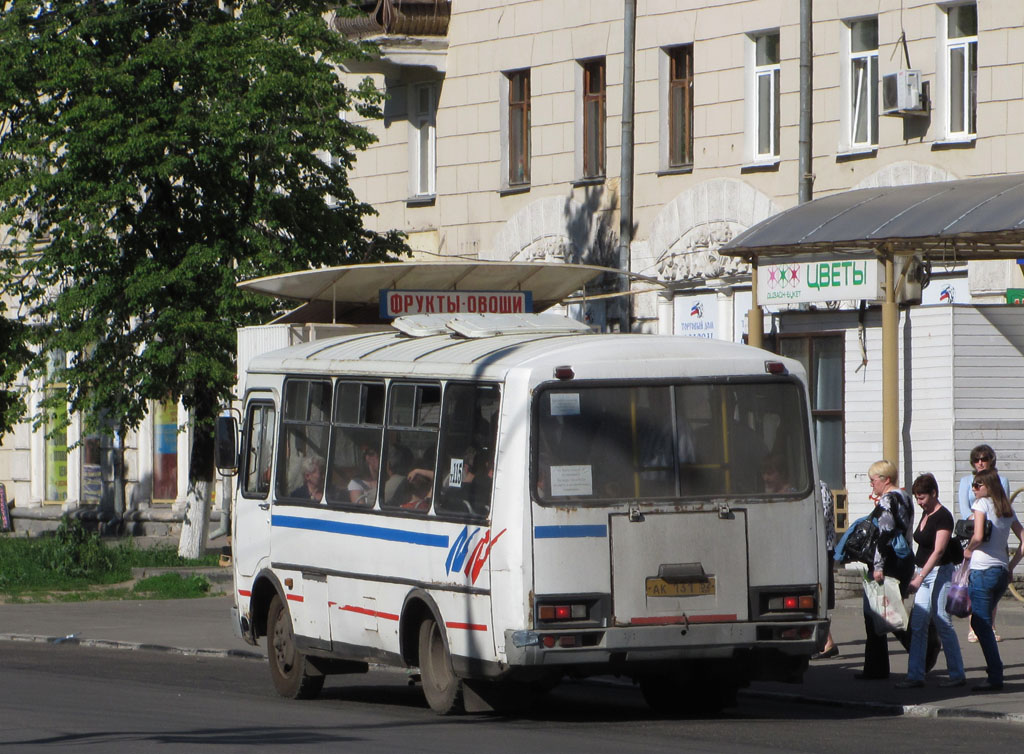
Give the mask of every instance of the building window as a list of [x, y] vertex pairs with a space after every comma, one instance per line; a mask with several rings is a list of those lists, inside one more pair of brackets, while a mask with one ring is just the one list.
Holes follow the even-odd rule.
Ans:
[[850, 51], [850, 97], [849, 101], [850, 115], [850, 147], [855, 148], [872, 148], [878, 145], [878, 30], [876, 18], [853, 21], [849, 25]]
[[810, 393], [811, 412], [816, 444], [819, 476], [834, 490], [845, 489], [844, 402], [844, 335], [823, 335], [819, 336], [779, 336], [778, 351], [781, 355], [800, 361], [806, 371]]
[[168, 399], [155, 404], [153, 418], [153, 488], [152, 497], [154, 502], [175, 502], [178, 490], [177, 477], [178, 462], [177, 445], [178, 432], [177, 401]]
[[433, 83], [410, 86], [411, 97], [409, 121], [410, 127], [410, 158], [411, 192], [414, 197], [434, 196], [435, 192], [436, 154], [436, 119], [438, 86]]
[[507, 73], [508, 83], [508, 181], [510, 186], [530, 184], [530, 155], [531, 151], [530, 136], [530, 74], [529, 69]]
[[774, 159], [780, 155], [779, 143], [780, 139], [780, 35], [776, 32], [756, 36], [752, 38], [754, 55], [753, 80], [753, 99], [755, 136], [754, 141], [754, 158], [758, 160]]
[[605, 101], [606, 97], [605, 64], [604, 57], [582, 63], [583, 81], [582, 106], [583, 112], [583, 177], [588, 179], [605, 176]]
[[977, 9], [975, 4], [951, 6], [946, 11], [946, 44], [948, 135], [953, 138], [973, 138], [976, 134], [977, 86]]
[[668, 88], [668, 168], [678, 168], [692, 165], [693, 161], [693, 45], [685, 45], [668, 49], [667, 53], [669, 65]]

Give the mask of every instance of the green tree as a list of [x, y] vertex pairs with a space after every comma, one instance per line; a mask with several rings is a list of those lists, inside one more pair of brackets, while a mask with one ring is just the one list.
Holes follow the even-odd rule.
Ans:
[[341, 61], [370, 54], [330, 30], [324, 18], [334, 4], [312, 0], [248, 1], [231, 4], [194, 0], [5, 0], [0, 23], [0, 224], [13, 228], [23, 251], [4, 271], [5, 294], [22, 302], [37, 355], [28, 364], [29, 375], [46, 375], [48, 354], [64, 352], [67, 365], [48, 377], [68, 387], [47, 400], [66, 402], [95, 429], [101, 416], [120, 434], [140, 424], [151, 400], [180, 397], [195, 419], [186, 522], [179, 551], [193, 557], [204, 547], [212, 479], [212, 421], [235, 384], [234, 353], [237, 327], [265, 322], [279, 304], [235, 289], [239, 280], [318, 266], [383, 260], [406, 251], [400, 233], [372, 233], [362, 222], [374, 210], [356, 198], [347, 181], [348, 169], [373, 136], [343, 119], [346, 110], [377, 118], [382, 95], [366, 80], [357, 88], [344, 87], [336, 71]]

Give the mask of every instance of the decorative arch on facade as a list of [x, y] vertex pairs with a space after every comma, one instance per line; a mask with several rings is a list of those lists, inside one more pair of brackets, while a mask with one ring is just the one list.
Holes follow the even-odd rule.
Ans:
[[554, 196], [539, 199], [525, 206], [514, 214], [495, 235], [491, 249], [481, 254], [482, 258], [499, 261], [585, 262], [598, 263], [596, 259], [582, 259], [583, 250], [595, 248], [594, 241], [597, 234], [594, 219], [596, 213], [582, 203], [570, 198]]
[[769, 197], [743, 181], [732, 179], [713, 179], [701, 183], [679, 194], [662, 209], [652, 224], [649, 240], [649, 252], [646, 259], [635, 259], [634, 272], [655, 277], [668, 282], [699, 282], [747, 277], [750, 265], [738, 259], [718, 254], [719, 248], [739, 233], [780, 211]]
[[890, 164], [878, 170], [852, 188], [857, 189], [911, 185], [925, 183], [943, 182], [957, 180], [957, 176], [937, 166], [911, 161], [899, 161]]

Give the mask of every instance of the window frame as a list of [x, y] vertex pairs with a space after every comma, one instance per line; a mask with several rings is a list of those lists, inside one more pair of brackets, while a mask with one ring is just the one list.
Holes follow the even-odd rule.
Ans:
[[[252, 400], [246, 407], [245, 424], [243, 430], [244, 445], [242, 449], [242, 466], [240, 470], [239, 493], [243, 499], [268, 499], [272, 489], [271, 478], [267, 479], [266, 491], [252, 490], [249, 486], [251, 465], [250, 461], [255, 458], [258, 474], [260, 470], [265, 446], [263, 440], [269, 438], [270, 442], [267, 470], [272, 474], [276, 464], [277, 418], [277, 408], [272, 399], [268, 397]], [[253, 419], [256, 412], [262, 415], [260, 426], [260, 445], [255, 455], [251, 452], [253, 445]], [[272, 417], [268, 426], [267, 419], [268, 411]]]
[[[320, 506], [326, 504], [326, 478], [332, 414], [334, 401], [333, 394], [335, 381], [330, 377], [314, 375], [287, 375], [283, 383], [277, 435], [278, 443], [275, 452], [275, 499], [279, 504]], [[294, 497], [288, 480], [289, 474], [289, 459], [285, 457], [291, 450], [287, 434], [290, 428], [299, 427], [319, 427], [324, 434], [322, 451], [319, 455], [324, 476], [324, 490], [320, 500], [312, 501]], [[293, 419], [288, 416], [290, 385], [304, 381], [308, 385], [318, 384], [326, 386], [327, 411], [321, 420], [315, 421], [310, 420], [310, 410], [314, 404], [310, 401], [306, 402], [305, 419]]]
[[[944, 120], [947, 138], [952, 141], [971, 141], [977, 137], [977, 78], [978, 58], [977, 3], [962, 3], [946, 6], [942, 10], [942, 20], [945, 33], [943, 50], [944, 60], [943, 64], [946, 77], [943, 95], [946, 112]], [[952, 13], [966, 7], [974, 8], [975, 34], [955, 37], [950, 36], [949, 29]], [[961, 90], [958, 97], [954, 95], [955, 76], [954, 72], [959, 67]], [[953, 57], [958, 50], [961, 54], [963, 63], [955, 67]], [[962, 119], [962, 129], [954, 129], [954, 121], [957, 117]]]
[[[853, 19], [845, 21], [846, 46], [848, 53], [847, 63], [848, 67], [847, 76], [849, 90], [846, 105], [848, 112], [848, 126], [846, 133], [849, 149], [859, 151], [875, 149], [878, 145], [879, 121], [879, 74], [878, 25], [877, 16]], [[857, 136], [858, 127], [859, 99], [863, 88], [857, 85], [858, 63], [862, 63], [870, 79], [867, 83], [868, 96], [866, 118], [866, 140], [858, 141]], [[875, 25], [875, 45], [874, 49], [854, 50], [855, 25], [869, 22]]]
[[[806, 445], [807, 456], [802, 459], [806, 476], [806, 488], [774, 493], [747, 491], [716, 492], [682, 489], [678, 480], [683, 465], [679, 456], [690, 454], [704, 446], [696, 442], [682, 443], [682, 434], [678, 432], [679, 391], [706, 388], [720, 394], [739, 385], [752, 386], [791, 386], [795, 391], [795, 407], [799, 414], [799, 426], [808, 427], [807, 403], [804, 385], [794, 377], [781, 378], [753, 375], [739, 378], [713, 377], [636, 380], [593, 380], [575, 388], [562, 382], [550, 381], [539, 384], [533, 391], [530, 432], [529, 484], [531, 498], [536, 504], [546, 507], [610, 507], [625, 508], [638, 501], [657, 501], [662, 503], [685, 502], [700, 499], [727, 497], [753, 502], [771, 504], [782, 499], [810, 495], [818, 486], [811, 476], [810, 439]], [[598, 391], [604, 389], [620, 390], [637, 389], [667, 389], [672, 407], [671, 426], [676, 430], [672, 442], [673, 459], [670, 466], [634, 466], [634, 473], [671, 470], [674, 478], [674, 493], [661, 495], [621, 493], [614, 495], [554, 495], [552, 491], [543, 492], [540, 481], [543, 476], [543, 411], [546, 404], [545, 397], [548, 393]], [[695, 470], [711, 469], [695, 457], [688, 465]], [[728, 462], [724, 462], [716, 469], [724, 474], [734, 473]], [[595, 432], [588, 437], [606, 438], [618, 435]], [[651, 435], [634, 431], [633, 439]], [[727, 434], [718, 434], [717, 439], [727, 438]], [[586, 415], [565, 413], [558, 416]], [[574, 447], [563, 441], [562, 447]], [[737, 464], [735, 468], [749, 468]], [[771, 454], [766, 452], [761, 460]]]
[[[665, 162], [667, 170], [677, 170], [692, 167], [694, 160], [694, 143], [693, 134], [694, 112], [694, 45], [690, 43], [664, 48], [666, 59], [666, 89], [663, 101], [666, 109], [665, 119], [667, 143]], [[682, 123], [677, 122], [675, 100], [678, 95], [682, 100]]]
[[[437, 168], [436, 149], [436, 120], [439, 86], [438, 82], [409, 84], [408, 118], [409, 128], [409, 144], [410, 198], [414, 200], [423, 200], [436, 195], [436, 172]], [[425, 110], [421, 105], [421, 97], [424, 93], [428, 96], [428, 100]], [[424, 162], [424, 145], [426, 149], [426, 161]]]
[[[531, 156], [532, 146], [530, 137], [532, 109], [530, 68], [504, 72], [506, 80], [507, 168], [505, 175], [508, 188], [518, 188], [529, 186], [531, 181]], [[522, 83], [523, 98], [516, 97], [517, 81]], [[518, 144], [521, 148], [521, 152], [516, 149]]]
[[[749, 38], [751, 48], [751, 98], [752, 114], [751, 153], [753, 160], [759, 163], [778, 162], [781, 156], [781, 121], [781, 35], [778, 29], [751, 34]], [[776, 60], [765, 63], [758, 63], [758, 41], [775, 37]], [[763, 81], [767, 81], [771, 105], [765, 113], [762, 106], [761, 87]], [[762, 135], [762, 120], [765, 116], [769, 143], [767, 151], [761, 151]]]
[[[580, 105], [582, 114], [581, 175], [582, 180], [595, 180], [605, 178], [606, 172], [607, 136], [606, 131], [607, 67], [605, 56], [579, 61], [582, 75]], [[595, 74], [598, 76], [596, 91], [592, 92]], [[593, 132], [593, 141], [590, 137]]]
[[[845, 384], [845, 331], [829, 331], [825, 332], [778, 334], [773, 351], [789, 358], [796, 358], [791, 355], [783, 353], [783, 341], [807, 341], [807, 363], [803, 364], [806, 372], [811, 425], [815, 432], [815, 449], [817, 454], [818, 474], [822, 475], [821, 448], [816, 432], [818, 419], [831, 419], [838, 418], [840, 423], [839, 434], [841, 441], [838, 463], [841, 485], [828, 484], [831, 489], [846, 489], [846, 481]], [[815, 400], [818, 375], [817, 361], [815, 357], [815, 342], [828, 339], [838, 341], [841, 362], [839, 371], [840, 377], [838, 404], [840, 409], [820, 409], [816, 407]]]

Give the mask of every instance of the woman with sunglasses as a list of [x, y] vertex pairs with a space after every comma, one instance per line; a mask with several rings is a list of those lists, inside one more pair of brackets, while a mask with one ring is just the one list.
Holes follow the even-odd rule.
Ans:
[[[970, 460], [972, 473], [961, 478], [958, 491], [958, 514], [961, 519], [967, 519], [972, 517], [971, 507], [975, 500], [975, 496], [972, 483], [976, 474], [987, 469], [996, 470], [996, 454], [993, 448], [986, 444], [980, 444], [971, 449]], [[1003, 489], [1008, 497], [1010, 492], [1007, 479], [1000, 474], [999, 479]], [[1002, 640], [995, 628], [995, 607], [993, 607], [992, 617], [993, 631], [997, 642]], [[967, 637], [968, 642], [977, 643], [977, 634], [971, 629]]]
[[[987, 681], [973, 687], [973, 691], [997, 691], [1003, 688], [1003, 668], [992, 624], [993, 609], [1007, 589], [1010, 576], [1024, 554], [1024, 531], [1011, 506], [997, 472], [991, 468], [976, 473], [971, 487], [976, 498], [972, 506], [974, 514], [974, 528], [973, 535], [965, 551], [965, 557], [970, 559], [969, 590], [972, 608], [971, 627], [981, 645], [986, 663]], [[1011, 529], [1019, 540], [1017, 550], [1012, 560], [1008, 560], [1007, 549], [1008, 537]], [[991, 521], [991, 534], [988, 541], [984, 541], [985, 521]]]
[[[958, 490], [958, 508], [956, 512], [961, 519], [969, 518], [971, 514], [971, 506], [976, 498], [971, 485], [975, 476], [978, 472], [988, 469], [996, 469], [997, 456], [992, 447], [986, 444], [982, 444], [972, 448], [970, 455], [970, 462], [972, 473], [961, 478]], [[1000, 474], [999, 479], [1005, 492], [1009, 495], [1009, 485], [1006, 477]]]

